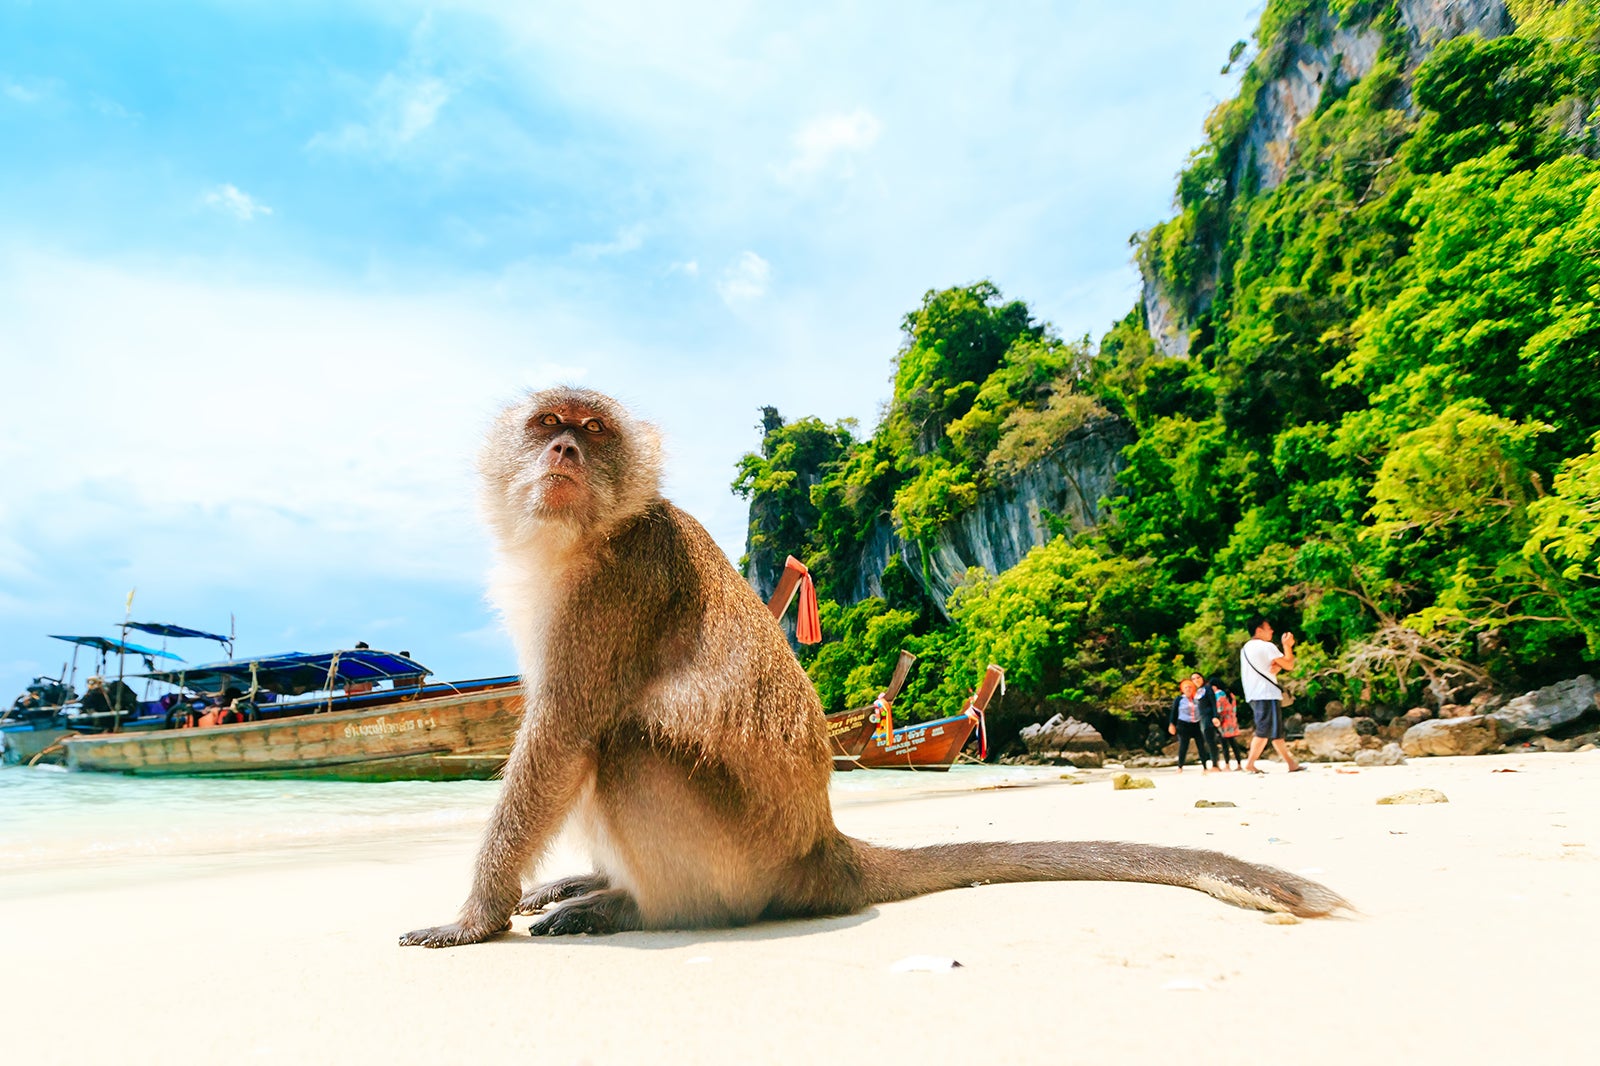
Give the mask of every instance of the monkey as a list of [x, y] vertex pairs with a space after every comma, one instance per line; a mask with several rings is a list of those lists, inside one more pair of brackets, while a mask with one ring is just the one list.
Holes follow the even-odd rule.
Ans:
[[[820, 699], [773, 616], [700, 523], [661, 496], [662, 448], [658, 431], [604, 394], [572, 386], [536, 391], [505, 408], [494, 422], [479, 457], [483, 508], [498, 551], [489, 592], [513, 638], [524, 683], [525, 710], [476, 859], [468, 898], [455, 922], [403, 934], [400, 944], [442, 947], [480, 942], [507, 931], [513, 914], [536, 915], [528, 930], [534, 936], [736, 926], [762, 921], [852, 914], [878, 904], [979, 883], [1055, 880], [1135, 881], [1191, 887], [1235, 904], [1311, 917], [1350, 906], [1340, 895], [1313, 881], [1214, 851], [1115, 842], [951, 843], [919, 848], [888, 848], [846, 836], [834, 824], [828, 790], [832, 764]], [[594, 872], [525, 889], [521, 878], [568, 823], [589, 843]]]

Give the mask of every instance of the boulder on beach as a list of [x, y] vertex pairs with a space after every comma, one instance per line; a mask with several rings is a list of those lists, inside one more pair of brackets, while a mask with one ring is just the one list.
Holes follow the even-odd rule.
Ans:
[[1600, 732], [1591, 732], [1561, 739], [1545, 736], [1537, 736], [1526, 742], [1527, 746], [1535, 750], [1560, 753], [1582, 751], [1593, 747], [1600, 738]]
[[1136, 777], [1124, 772], [1115, 774], [1112, 778], [1113, 788], [1117, 790], [1151, 789], [1155, 787], [1153, 780], [1147, 777]]
[[1304, 742], [1312, 758], [1321, 761], [1349, 761], [1363, 750], [1377, 745], [1378, 726], [1372, 718], [1340, 716], [1325, 722], [1308, 724], [1305, 728]]
[[1103, 753], [1108, 748], [1101, 734], [1092, 726], [1077, 719], [1056, 714], [1044, 723], [1030, 725], [1022, 728], [1020, 736], [1030, 753], [1090, 751]]
[[1033, 757], [1035, 761], [1043, 761], [1050, 764], [1070, 766], [1080, 769], [1101, 768], [1104, 764], [1104, 754], [1096, 751], [1056, 751], [1039, 753]]
[[1415, 757], [1420, 756], [1476, 755], [1497, 749], [1499, 745], [1498, 723], [1488, 715], [1450, 719], [1433, 719], [1421, 722], [1407, 730], [1401, 741], [1403, 755]]
[[1354, 728], [1352, 719], [1348, 716], [1339, 716], [1325, 722], [1307, 724], [1305, 728], [1305, 743], [1314, 757], [1330, 761], [1346, 761], [1360, 748], [1360, 738]]
[[1354, 761], [1357, 766], [1366, 767], [1402, 765], [1406, 762], [1403, 750], [1398, 743], [1391, 742], [1386, 744], [1380, 749], [1368, 749], [1357, 752], [1354, 757]]
[[1581, 676], [1527, 693], [1511, 700], [1489, 715], [1498, 724], [1502, 742], [1515, 743], [1536, 735], [1549, 733], [1588, 719], [1600, 719], [1600, 706], [1595, 679], [1589, 675]]
[[1176, 755], [1141, 755], [1129, 757], [1124, 761], [1124, 765], [1130, 769], [1173, 767], [1176, 763]]

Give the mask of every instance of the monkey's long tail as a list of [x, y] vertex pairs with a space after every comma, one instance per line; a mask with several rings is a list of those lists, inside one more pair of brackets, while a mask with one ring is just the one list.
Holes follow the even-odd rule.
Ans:
[[905, 899], [936, 891], [989, 883], [1078, 880], [1142, 882], [1194, 888], [1234, 905], [1307, 917], [1323, 917], [1341, 908], [1353, 909], [1344, 898], [1321, 884], [1274, 867], [1250, 863], [1217, 851], [1105, 841], [1000, 843], [956, 843], [908, 849], [888, 848], [852, 840], [865, 905]]

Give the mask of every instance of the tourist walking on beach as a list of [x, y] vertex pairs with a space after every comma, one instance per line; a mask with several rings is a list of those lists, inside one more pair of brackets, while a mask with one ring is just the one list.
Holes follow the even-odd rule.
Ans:
[[1214, 750], [1215, 758], [1214, 765], [1227, 770], [1230, 757], [1238, 769], [1243, 770], [1243, 752], [1236, 741], [1240, 731], [1237, 715], [1237, 704], [1233, 695], [1221, 682], [1213, 680], [1212, 687], [1215, 698], [1216, 713], [1213, 721], [1217, 734]]
[[1208, 761], [1215, 767], [1215, 761], [1207, 747], [1201, 723], [1201, 715], [1195, 683], [1186, 677], [1180, 684], [1180, 695], [1175, 699], [1169, 714], [1169, 733], [1178, 737], [1178, 754], [1177, 771], [1182, 773], [1190, 740], [1195, 743], [1199, 760], [1204, 771]]
[[1283, 634], [1283, 649], [1272, 643], [1273, 628], [1264, 616], [1255, 615], [1246, 624], [1253, 637], [1241, 649], [1241, 680], [1244, 694], [1253, 714], [1255, 732], [1244, 769], [1254, 773], [1264, 773], [1255, 764], [1269, 740], [1292, 773], [1303, 770], [1290, 753], [1284, 735], [1281, 705], [1283, 693], [1276, 679], [1281, 673], [1295, 669], [1294, 635], [1288, 631]]

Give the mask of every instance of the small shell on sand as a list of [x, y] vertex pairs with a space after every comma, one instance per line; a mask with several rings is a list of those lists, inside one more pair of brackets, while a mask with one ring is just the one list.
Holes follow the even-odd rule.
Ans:
[[1274, 912], [1266, 916], [1263, 920], [1266, 924], [1279, 925], [1290, 925], [1299, 924], [1300, 919], [1292, 914], [1281, 912]]

